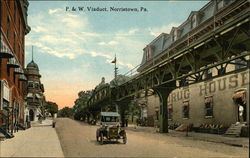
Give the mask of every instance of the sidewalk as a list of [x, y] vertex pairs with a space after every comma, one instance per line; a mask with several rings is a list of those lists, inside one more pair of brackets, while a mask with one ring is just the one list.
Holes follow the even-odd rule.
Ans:
[[[218, 143], [222, 143], [228, 145], [234, 146], [243, 147], [249, 148], [249, 138], [245, 137], [230, 137], [222, 135], [213, 134], [203, 133], [192, 132], [188, 132], [188, 136], [186, 136], [186, 132], [178, 132], [173, 130], [169, 130], [169, 133], [164, 133], [165, 135], [175, 137], [182, 137], [186, 139], [190, 139], [197, 140], [205, 141]], [[130, 130], [136, 132], [142, 132], [157, 133], [156, 130], [156, 128], [152, 127], [147, 127], [137, 126], [135, 129], [135, 125], [128, 125], [130, 126], [126, 127], [126, 130]]]
[[34, 126], [30, 128], [25, 130], [19, 130], [19, 132], [15, 133], [15, 137], [11, 139], [7, 139], [1, 142], [0, 147], [0, 157], [64, 157], [63, 152], [61, 148], [60, 142], [56, 133], [55, 129], [51, 126], [52, 122], [51, 118], [50, 120], [44, 120], [42, 124], [36, 123], [32, 125]]

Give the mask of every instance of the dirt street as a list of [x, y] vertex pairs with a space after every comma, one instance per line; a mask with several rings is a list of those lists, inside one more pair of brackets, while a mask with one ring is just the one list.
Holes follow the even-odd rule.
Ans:
[[62, 148], [65, 157], [224, 157], [228, 158], [243, 157], [248, 157], [249, 148], [243, 148], [230, 146], [223, 144], [194, 140], [188, 140], [183, 138], [177, 137], [173, 137], [162, 134], [156, 133], [151, 133], [135, 132], [127, 130], [128, 143], [124, 145], [120, 139], [120, 143], [115, 143], [107, 142], [103, 145], [98, 144], [95, 137], [96, 133], [97, 126], [92, 126], [82, 122], [80, 122], [65, 118], [57, 118], [56, 130], [61, 143]]

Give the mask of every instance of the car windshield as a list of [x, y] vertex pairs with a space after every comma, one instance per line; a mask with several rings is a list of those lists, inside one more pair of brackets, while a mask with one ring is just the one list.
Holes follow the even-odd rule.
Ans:
[[102, 116], [101, 121], [104, 122], [118, 122], [119, 121], [118, 117], [106, 116]]

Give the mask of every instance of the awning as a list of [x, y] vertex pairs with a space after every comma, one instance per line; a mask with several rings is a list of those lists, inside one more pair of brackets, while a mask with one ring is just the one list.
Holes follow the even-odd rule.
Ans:
[[206, 98], [205, 99], [205, 104], [208, 104], [213, 102], [213, 101], [212, 97], [208, 97]]
[[19, 68], [20, 66], [15, 58], [10, 58], [7, 64], [8, 67], [15, 68]]
[[21, 74], [19, 77], [19, 81], [27, 81], [27, 79], [24, 74]]
[[15, 68], [14, 73], [17, 74], [24, 74], [24, 72], [22, 68]]
[[12, 53], [7, 45], [3, 40], [3, 37], [1, 33], [0, 51], [0, 58], [10, 58], [14, 57], [13, 53]]
[[27, 96], [27, 98], [33, 98], [33, 93], [28, 93]]
[[174, 106], [170, 105], [169, 104], [168, 109], [173, 109], [173, 107]]
[[244, 91], [240, 91], [238, 92], [234, 94], [233, 93], [232, 99], [235, 100], [241, 98], [244, 103], [246, 103], [246, 92]]

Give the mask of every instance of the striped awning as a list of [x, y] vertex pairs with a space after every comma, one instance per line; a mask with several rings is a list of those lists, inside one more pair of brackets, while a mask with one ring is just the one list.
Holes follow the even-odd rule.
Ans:
[[10, 58], [7, 64], [8, 67], [13, 68], [19, 68], [20, 66], [16, 59], [17, 58]]
[[25, 75], [23, 74], [22, 73], [19, 77], [19, 81], [27, 81], [27, 79]]
[[235, 100], [240, 99], [240, 97], [245, 104], [246, 102], [246, 92], [244, 91], [240, 91], [238, 92], [234, 94], [233, 93], [232, 99]]
[[14, 73], [16, 74], [20, 74], [18, 75], [23, 74], [24, 74], [24, 72], [22, 68], [15, 68]]
[[11, 51], [5, 42], [4, 42], [2, 34], [1, 33], [1, 37], [0, 38], [1, 38], [0, 47], [0, 58], [10, 58], [14, 57], [13, 53]]

